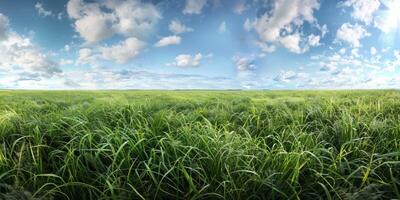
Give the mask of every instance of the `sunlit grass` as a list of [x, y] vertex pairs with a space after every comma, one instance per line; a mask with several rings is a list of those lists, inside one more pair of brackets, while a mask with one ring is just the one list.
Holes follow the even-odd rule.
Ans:
[[2, 91], [0, 97], [0, 198], [99, 199], [294, 199], [400, 199], [400, 93], [396, 91], [258, 91], [100, 91], [59, 91], [55, 92], [25, 91]]

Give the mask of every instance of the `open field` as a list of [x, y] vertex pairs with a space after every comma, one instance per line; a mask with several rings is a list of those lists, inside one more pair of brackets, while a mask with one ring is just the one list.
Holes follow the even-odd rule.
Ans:
[[178, 91], [0, 91], [0, 198], [109, 199], [311, 199], [400, 199], [400, 91], [382, 91]]

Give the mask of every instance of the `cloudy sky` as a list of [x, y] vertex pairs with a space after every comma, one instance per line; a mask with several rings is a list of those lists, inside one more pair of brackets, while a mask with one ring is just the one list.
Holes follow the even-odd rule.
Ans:
[[400, 0], [205, 0], [56, 0], [0, 0], [0, 89], [343, 89], [366, 88], [400, 88]]

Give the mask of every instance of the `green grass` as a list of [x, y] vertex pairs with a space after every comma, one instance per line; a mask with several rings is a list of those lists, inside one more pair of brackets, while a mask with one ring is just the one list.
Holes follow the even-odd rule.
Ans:
[[400, 92], [392, 90], [381, 91], [156, 91], [0, 91], [0, 198], [31, 199], [400, 199]]

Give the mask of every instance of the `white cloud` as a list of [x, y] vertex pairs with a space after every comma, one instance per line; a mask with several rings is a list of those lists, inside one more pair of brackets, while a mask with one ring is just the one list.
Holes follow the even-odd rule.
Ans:
[[346, 1], [340, 3], [339, 5], [341, 6], [348, 7], [352, 7], [353, 11], [351, 15], [354, 19], [361, 21], [368, 25], [369, 24], [373, 21], [374, 13], [379, 9], [380, 5], [380, 1], [378, 0], [344, 0]]
[[331, 72], [337, 69], [337, 63], [335, 62], [331, 62], [327, 63], [323, 63], [321, 69], [319, 70], [323, 71], [326, 71]]
[[82, 0], [70, 0], [67, 4], [67, 12], [70, 18], [74, 20], [74, 25], [75, 31], [79, 33], [81, 37], [85, 39], [87, 42], [92, 43], [100, 41], [110, 37], [115, 34], [117, 34], [129, 37], [134, 36], [144, 36], [150, 31], [161, 17], [159, 12], [153, 4], [149, 3], [143, 3], [137, 0], [117, 1], [107, 0], [99, 2], [87, 3]]
[[400, 63], [400, 51], [396, 50], [394, 51], [394, 55], [398, 62], [399, 61]]
[[226, 32], [226, 23], [224, 20], [223, 23], [222, 21], [219, 27], [218, 30], [219, 33], [223, 33]]
[[321, 72], [316, 72], [308, 82], [302, 82], [303, 86], [307, 88], [336, 88], [347, 89], [354, 88], [352, 89], [363, 88], [393, 88], [393, 86], [399, 87], [398, 81], [396, 84], [394, 79], [398, 75], [395, 73], [387, 73], [396, 71], [400, 63], [400, 62], [397, 62], [396, 54], [400, 60], [400, 53], [398, 54], [394, 51], [394, 55], [392, 59], [386, 58], [384, 63], [379, 61], [380, 55], [371, 56], [370, 53], [359, 53], [357, 49], [353, 49], [347, 53], [340, 54], [335, 52], [329, 56], [322, 55], [315, 59], [315, 61], [320, 61], [313, 63], [321, 66], [320, 70]]
[[57, 14], [57, 18], [58, 20], [62, 20], [64, 15], [61, 11], [60, 13]]
[[244, 55], [236, 54], [236, 55], [232, 57], [236, 70], [237, 79], [241, 86], [248, 89], [258, 87], [256, 86], [260, 84], [257, 80], [258, 75], [256, 71], [257, 66], [256, 65], [256, 58], [259, 57], [266, 56], [264, 55], [255, 55], [253, 54], [245, 56]]
[[68, 52], [68, 50], [69, 52], [71, 48], [70, 45], [68, 45], [68, 44], [64, 46], [64, 50]]
[[13, 58], [14, 64], [23, 67], [26, 71], [33, 72], [37, 72], [41, 74], [43, 76], [51, 76], [58, 73], [60, 73], [63, 71], [59, 68], [58, 64], [53, 61], [46, 55], [37, 50], [33, 49], [25, 49], [23, 50], [18, 51], [20, 52], [15, 52], [15, 57]]
[[249, 18], [246, 18], [244, 25], [243, 23], [243, 27], [246, 31], [250, 31], [253, 27], [253, 25]]
[[183, 14], [201, 14], [203, 7], [206, 5], [207, 1], [208, 0], [186, 0], [185, 9], [184, 7]]
[[308, 40], [308, 44], [312, 47], [321, 45], [320, 44], [320, 37], [321, 36], [312, 34], [310, 36], [309, 34]]
[[175, 45], [180, 44], [181, 40], [181, 37], [174, 35], [172, 36], [170, 36], [164, 37], [157, 42], [154, 46], [157, 47], [162, 47], [171, 45]]
[[303, 73], [297, 73], [293, 71], [289, 70], [290, 71], [281, 71], [274, 79], [274, 81], [281, 82], [285, 82], [287, 83], [292, 82], [292, 81], [301, 79], [302, 80], [306, 79], [308, 76], [307, 74]]
[[325, 24], [321, 27], [322, 26], [318, 26], [318, 27], [321, 32], [321, 37], [324, 37], [329, 31], [326, 24]]
[[7, 17], [0, 13], [0, 42], [5, 39], [6, 39], [8, 34], [9, 28], [9, 21]]
[[380, 10], [377, 15], [374, 19], [374, 27], [378, 28], [379, 29], [384, 33], [388, 33], [394, 30], [399, 26], [400, 22], [400, 18], [398, 14], [398, 13], [400, 9], [400, 1], [396, 0], [384, 0], [382, 2], [385, 7], [385, 9]]
[[75, 29], [80, 35], [82, 37], [88, 42], [91, 43], [100, 41], [105, 39], [108, 38], [114, 34], [112, 29], [110, 29], [109, 24], [110, 24], [109, 20], [109, 16], [101, 13], [93, 13], [91, 14], [86, 16], [80, 19], [75, 22]]
[[271, 12], [267, 12], [253, 22], [253, 25], [260, 38], [264, 41], [272, 42], [277, 40], [280, 38], [282, 31], [290, 33], [294, 32], [295, 28], [301, 26], [305, 22], [314, 23], [316, 20], [313, 15], [314, 10], [318, 10], [320, 6], [319, 2], [316, 0], [282, 0], [278, 1], [274, 1], [273, 9]]
[[355, 72], [357, 71], [355, 70], [354, 70], [349, 67], [345, 67], [332, 73], [332, 75], [339, 77], [346, 77], [351, 75]]
[[44, 17], [51, 16], [53, 15], [51, 11], [44, 9], [43, 5], [41, 3], [37, 2], [35, 5], [35, 8], [39, 14], [39, 15]]
[[360, 57], [359, 53], [359, 49], [357, 48], [355, 48], [351, 50], [351, 55], [357, 58]]
[[340, 61], [342, 59], [341, 55], [340, 55], [336, 53], [335, 54], [327, 58], [330, 60], [333, 61]]
[[7, 40], [0, 42], [0, 61], [2, 68], [7, 70], [11, 70], [10, 73], [31, 74], [35, 74], [39, 77], [40, 76], [49, 77], [62, 72], [57, 63], [53, 61], [36, 46], [32, 43], [30, 38], [26, 38], [15, 33], [10, 33]]
[[93, 67], [99, 67], [100, 59], [108, 60], [112, 60], [118, 64], [124, 64], [135, 58], [146, 45], [146, 43], [134, 37], [130, 37], [116, 44], [110, 46], [104, 45], [106, 46], [99, 46], [93, 49], [89, 48], [83, 48], [79, 50], [79, 55], [75, 65], [82, 64], [89, 64]]
[[307, 38], [302, 39], [300, 32], [303, 24], [306, 22], [318, 28], [325, 34], [327, 30], [325, 25], [323, 30], [316, 22], [317, 20], [313, 15], [315, 10], [320, 9], [320, 4], [318, 0], [280, 0], [278, 1], [272, 1], [272, 10], [266, 12], [258, 18], [252, 21], [246, 19], [243, 27], [247, 30], [254, 29], [258, 35], [261, 41], [268, 43], [279, 43], [292, 52], [297, 53], [302, 53], [308, 50], [309, 46], [307, 46]]
[[357, 25], [348, 24], [350, 23], [344, 23], [337, 32], [336, 35], [336, 41], [343, 41], [353, 46], [351, 47], [357, 48], [361, 46], [360, 41], [363, 38], [370, 36], [371, 34], [360, 25], [356, 24]]
[[248, 9], [249, 9], [249, 7], [244, 0], [237, 0], [235, 4], [234, 3], [233, 12], [240, 15], [241, 14]]
[[100, 50], [104, 59], [116, 61], [118, 64], [122, 64], [126, 63], [134, 58], [139, 54], [141, 49], [146, 46], [145, 42], [133, 37], [131, 37], [122, 42], [118, 44], [108, 47], [102, 47]]
[[276, 50], [276, 46], [272, 45], [269, 45], [261, 42], [257, 42], [257, 44], [261, 49], [264, 53], [271, 53], [275, 51]]
[[73, 60], [67, 59], [61, 59], [59, 63], [61, 64], [59, 65], [71, 65], [75, 62]]
[[172, 20], [169, 25], [169, 30], [173, 33], [177, 35], [180, 34], [187, 32], [192, 32], [193, 30], [192, 28], [188, 27], [187, 27], [182, 23], [178, 20]]
[[63, 73], [62, 77], [41, 78], [34, 75], [26, 75], [23, 79], [19, 79], [17, 83], [15, 80], [19, 78], [9, 76], [0, 78], [0, 88], [27, 89], [77, 89], [81, 90], [94, 89], [175, 89], [215, 89], [238, 88], [242, 87], [232, 79], [218, 76], [212, 77], [194, 74], [186, 74], [164, 73], [141, 70], [124, 69], [116, 70], [102, 67], [104, 68], [91, 68], [85, 69], [69, 70]]
[[390, 65], [390, 66], [383, 68], [383, 71], [390, 72], [395, 72], [396, 69], [394, 65]]
[[385, 33], [389, 33], [391, 31], [396, 28], [397, 24], [395, 23], [388, 23], [386, 18], [385, 20], [385, 17], [381, 16], [377, 16], [376, 18], [375, 16], [374, 23], [374, 27], [378, 28], [379, 29], [383, 32]]
[[63, 73], [58, 64], [51, 59], [48, 55], [42, 52], [41, 48], [33, 43], [31, 38], [22, 36], [15, 32], [10, 29], [8, 23], [8, 18], [0, 13], [0, 70], [6, 71], [8, 76], [14, 81], [27, 80], [27, 79], [38, 80], [44, 77], [50, 77]]
[[171, 64], [174, 66], [185, 68], [197, 67], [200, 65], [200, 61], [204, 58], [203, 57], [201, 53], [199, 53], [193, 56], [188, 54], [183, 54], [179, 55], [175, 58], [175, 62]]
[[91, 49], [87, 48], [81, 48], [78, 53], [79, 55], [77, 60], [77, 64], [94, 64], [96, 62], [97, 58], [97, 57]]
[[151, 31], [154, 26], [161, 17], [161, 15], [157, 9], [153, 4], [149, 3], [142, 3], [137, 0], [128, 0], [121, 3], [119, 1], [109, 0], [107, 8], [114, 10], [116, 16], [119, 23], [114, 23], [113, 27], [119, 33], [126, 36], [136, 36], [146, 34]]
[[344, 55], [346, 53], [346, 49], [345, 48], [341, 48], [339, 51], [340, 54]]
[[[67, 12], [70, 18], [74, 19], [78, 19], [84, 16], [82, 15], [85, 15], [85, 12], [90, 12], [84, 10], [88, 10], [87, 5], [81, 0], [70, 0], [67, 4]], [[97, 5], [92, 6], [92, 7], [97, 9]]]
[[113, 70], [106, 68], [71, 71], [65, 73], [65, 79], [59, 83], [58, 83], [57, 88], [91, 89], [178, 89], [210, 89], [239, 88], [239, 85], [229, 78], [221, 77], [210, 77], [193, 74], [184, 74], [160, 73], [142, 70], [123, 69], [121, 70]]
[[280, 43], [286, 48], [290, 51], [298, 54], [304, 52], [300, 46], [300, 39], [301, 41], [300, 34], [298, 33], [294, 33], [294, 34], [286, 36], [280, 38]]
[[250, 57], [244, 57], [237, 55], [232, 58], [236, 66], [236, 69], [240, 71], [251, 71], [255, 69], [256, 67], [254, 63], [254, 59]]
[[370, 54], [372, 55], [376, 55], [377, 51], [375, 47], [371, 47], [370, 50]]

